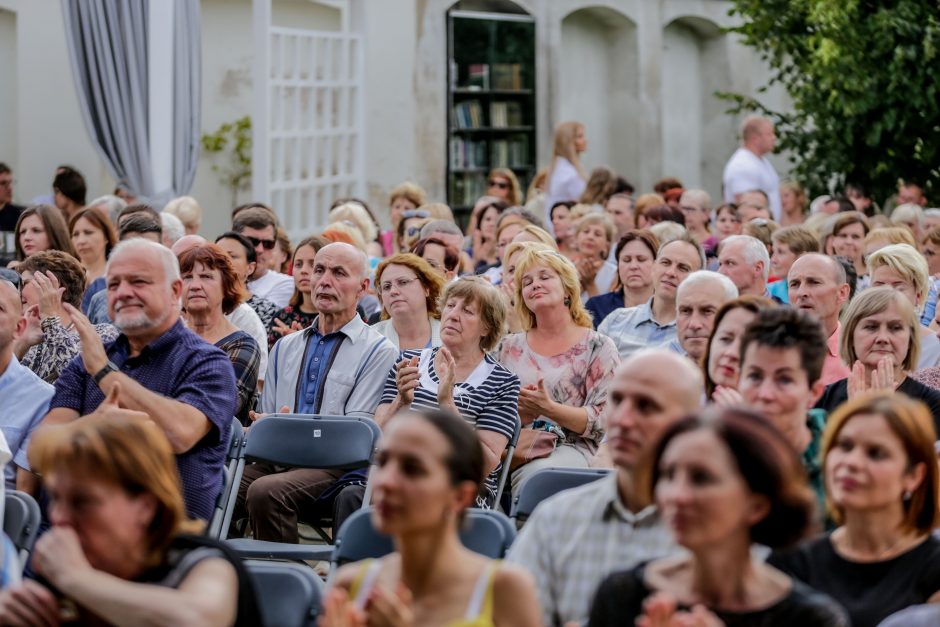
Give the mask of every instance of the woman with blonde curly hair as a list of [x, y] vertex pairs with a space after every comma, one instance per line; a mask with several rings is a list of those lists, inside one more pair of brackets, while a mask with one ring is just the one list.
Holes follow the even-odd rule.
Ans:
[[514, 465], [521, 467], [513, 473], [512, 488], [515, 493], [523, 481], [538, 469], [551, 466], [588, 467], [604, 434], [603, 416], [609, 381], [621, 359], [612, 340], [594, 331], [590, 315], [582, 303], [578, 269], [560, 253], [529, 245], [515, 262], [515, 309], [524, 331], [504, 338], [497, 351], [499, 361], [519, 377], [523, 385], [519, 401], [519, 414], [524, 428]]
[[443, 287], [443, 279], [424, 259], [412, 253], [399, 253], [381, 262], [376, 269], [374, 285], [382, 305], [381, 321], [372, 326], [376, 331], [386, 337], [401, 350], [421, 349], [439, 346], [441, 342], [440, 333], [440, 313], [438, 300]]

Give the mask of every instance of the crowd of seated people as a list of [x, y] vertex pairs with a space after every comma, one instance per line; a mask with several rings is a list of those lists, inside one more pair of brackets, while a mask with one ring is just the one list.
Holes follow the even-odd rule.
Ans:
[[[204, 535], [218, 502], [227, 498], [224, 467], [233, 427], [246, 435], [272, 414], [373, 419], [382, 433], [372, 471], [248, 462], [232, 489], [232, 537], [297, 544], [305, 525], [329, 520], [334, 534], [357, 509], [371, 505], [373, 526], [393, 539], [393, 554], [333, 570], [321, 610], [321, 625], [823, 625], [934, 624], [940, 620], [937, 531], [940, 521], [936, 444], [940, 423], [940, 322], [937, 318], [940, 228], [929, 223], [923, 188], [904, 180], [882, 213], [858, 184], [810, 204], [800, 184], [747, 177], [773, 145], [765, 119], [747, 118], [721, 200], [669, 176], [642, 194], [610, 168], [582, 169], [587, 130], [578, 122], [558, 125], [548, 166], [526, 190], [510, 168], [489, 171], [486, 192], [464, 216], [408, 180], [391, 190], [381, 210], [358, 198], [340, 198], [315, 210], [326, 222], [313, 232], [289, 233], [277, 208], [258, 201], [235, 207], [223, 228], [211, 233], [198, 201], [186, 195], [163, 206], [109, 195], [85, 203], [85, 182], [75, 168], [59, 168], [52, 204], [0, 204], [0, 225], [13, 231], [14, 249], [0, 272], [0, 459], [5, 462], [3, 488], [28, 494], [41, 505], [43, 529], [26, 565], [17, 565], [8, 538], [0, 539], [0, 625], [58, 625], [68, 617], [91, 624], [260, 624], [258, 600], [241, 560], [226, 544]], [[509, 511], [530, 480], [544, 469], [597, 470], [600, 479], [544, 499], [525, 521], [502, 563], [472, 553], [459, 542], [468, 508]]]

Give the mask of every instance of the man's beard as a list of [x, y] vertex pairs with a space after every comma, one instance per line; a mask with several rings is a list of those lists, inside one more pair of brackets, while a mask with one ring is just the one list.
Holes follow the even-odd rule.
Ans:
[[144, 312], [124, 315], [116, 313], [113, 323], [116, 328], [125, 334], [149, 330], [158, 326], [165, 322], [169, 315], [169, 311], [156, 318], [151, 318]]

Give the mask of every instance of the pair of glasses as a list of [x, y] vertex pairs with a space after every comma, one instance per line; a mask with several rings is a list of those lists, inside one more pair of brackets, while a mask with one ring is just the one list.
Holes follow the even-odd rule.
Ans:
[[0, 268], [0, 281], [8, 282], [16, 288], [18, 293], [22, 294], [22, 287], [23, 283], [22, 278], [16, 271], [8, 268]]
[[252, 244], [255, 248], [259, 245], [262, 245], [265, 250], [272, 250], [276, 244], [276, 240], [262, 239], [250, 236], [245, 236]]
[[406, 229], [406, 233], [410, 238], [419, 234], [421, 230], [421, 227], [409, 227]]
[[380, 284], [380, 291], [382, 294], [386, 294], [390, 292], [394, 286], [400, 291], [406, 288], [410, 284], [420, 279], [416, 278], [406, 279], [403, 278], [397, 279], [393, 282], [389, 281]]
[[490, 187], [495, 187], [499, 189], [509, 189], [510, 185], [508, 182], [490, 179], [488, 183]]

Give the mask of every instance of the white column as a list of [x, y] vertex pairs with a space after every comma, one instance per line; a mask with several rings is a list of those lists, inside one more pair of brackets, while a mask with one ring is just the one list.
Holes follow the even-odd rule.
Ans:
[[173, 167], [173, 108], [174, 97], [173, 82], [174, 36], [174, 18], [175, 0], [151, 0], [148, 4], [148, 34], [149, 108], [149, 138], [154, 196], [166, 191], [172, 187]]
[[268, 139], [269, 117], [270, 36], [271, 16], [271, 0], [253, 0], [253, 17], [252, 21], [254, 62], [253, 67], [253, 84], [254, 94], [252, 112], [252, 200], [270, 203], [269, 176], [269, 144]]

